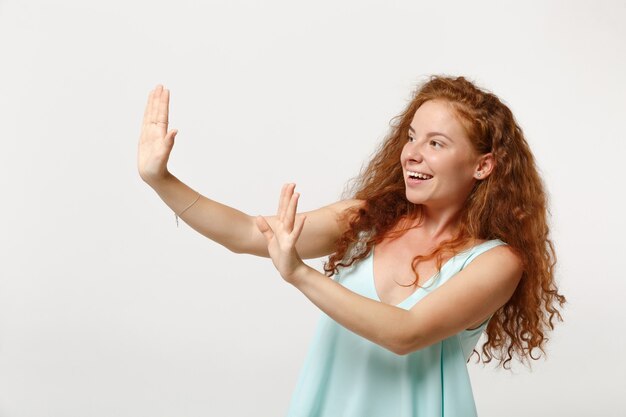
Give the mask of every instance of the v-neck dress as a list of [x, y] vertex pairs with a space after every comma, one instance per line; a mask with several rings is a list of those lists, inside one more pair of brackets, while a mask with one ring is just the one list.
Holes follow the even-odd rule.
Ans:
[[[406, 355], [398, 355], [347, 329], [322, 312], [295, 387], [286, 417], [476, 417], [476, 409], [467, 366], [467, 362], [490, 318], [474, 330], [464, 330], [437, 343]], [[423, 284], [424, 288], [420, 288], [396, 306], [409, 310], [418, 302], [455, 275], [479, 255], [496, 246], [507, 244], [498, 239], [484, 242], [457, 254], [448, 260], [437, 274]], [[336, 274], [333, 279], [354, 292], [380, 302], [373, 280], [373, 249], [367, 257]]]

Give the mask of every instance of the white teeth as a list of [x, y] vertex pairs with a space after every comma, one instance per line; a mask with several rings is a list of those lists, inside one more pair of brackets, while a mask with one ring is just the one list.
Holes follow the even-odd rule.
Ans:
[[419, 172], [408, 171], [408, 174], [410, 177], [424, 179], [428, 179], [432, 178], [432, 176], [428, 174], [419, 173]]

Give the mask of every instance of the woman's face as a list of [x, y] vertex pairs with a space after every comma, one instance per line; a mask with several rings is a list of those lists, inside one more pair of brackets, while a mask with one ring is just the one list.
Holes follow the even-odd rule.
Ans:
[[[463, 126], [449, 103], [441, 100], [429, 100], [422, 104], [415, 113], [410, 126], [407, 141], [401, 153], [401, 162], [403, 169], [407, 199], [414, 204], [423, 204], [430, 207], [460, 206], [467, 198], [477, 178], [477, 173], [480, 169], [479, 162], [480, 157], [474, 150]], [[420, 178], [414, 178], [413, 173], [425, 174]]]

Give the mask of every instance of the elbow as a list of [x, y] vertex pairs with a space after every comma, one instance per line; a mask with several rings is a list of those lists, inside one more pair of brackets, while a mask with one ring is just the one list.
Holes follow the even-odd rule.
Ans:
[[393, 353], [399, 356], [406, 356], [409, 352], [405, 349], [400, 349], [396, 348], [392, 350]]
[[410, 313], [407, 311], [403, 319], [399, 321], [397, 326], [394, 326], [393, 333], [389, 335], [394, 342], [392, 351], [400, 356], [404, 356], [418, 350], [421, 341], [418, 332], [419, 326], [417, 326]]
[[239, 247], [229, 246], [225, 246], [229, 251], [235, 254], [242, 254], [247, 253]]
[[243, 241], [239, 240], [240, 241], [231, 241], [233, 240], [226, 242], [218, 242], [220, 245], [232, 253], [237, 254], [246, 254], [250, 253], [249, 248], [245, 245]]
[[414, 346], [416, 345], [411, 345], [409, 346], [403, 346], [395, 349], [394, 353], [395, 353], [400, 356], [405, 356], [410, 354], [420, 349]]
[[417, 350], [421, 348], [421, 343], [418, 337], [411, 333], [405, 332], [398, 340], [394, 347], [393, 351], [398, 355], [403, 356], [410, 354]]
[[261, 257], [270, 258], [269, 253], [266, 248], [254, 248], [241, 244], [239, 245], [235, 245], [225, 246], [229, 251], [235, 254], [244, 254]]
[[396, 346], [391, 350], [397, 355], [400, 356], [405, 356], [411, 353], [413, 350], [403, 344], [401, 344]]
[[399, 356], [404, 356], [408, 354], [412, 351], [405, 341], [401, 339], [395, 343], [389, 346], [387, 346], [387, 349]]

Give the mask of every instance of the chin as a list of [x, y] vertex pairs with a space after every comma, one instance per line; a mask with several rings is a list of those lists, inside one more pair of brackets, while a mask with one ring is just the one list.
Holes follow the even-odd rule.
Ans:
[[424, 204], [424, 203], [426, 200], [422, 198], [418, 198], [407, 190], [406, 192], [405, 190], [405, 196], [408, 202], [412, 203], [413, 204]]

